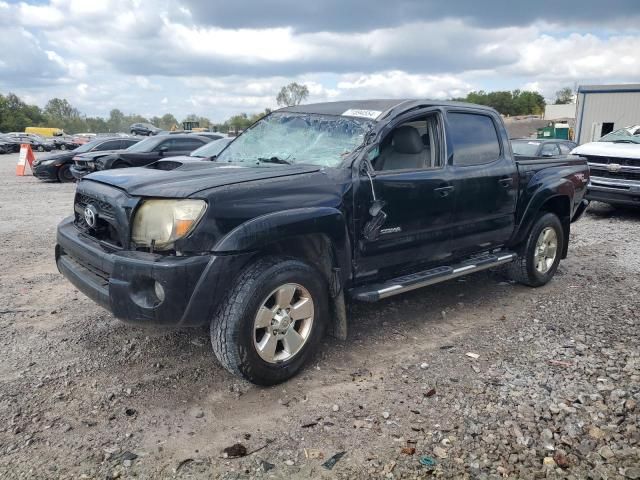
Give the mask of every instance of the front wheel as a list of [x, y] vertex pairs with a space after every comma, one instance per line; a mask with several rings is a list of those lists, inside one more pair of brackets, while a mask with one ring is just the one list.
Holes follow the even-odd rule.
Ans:
[[72, 174], [70, 167], [72, 167], [68, 164], [65, 164], [60, 167], [58, 171], [58, 180], [62, 183], [74, 182], [76, 180], [75, 179]]
[[44, 146], [41, 145], [37, 147], [37, 150], [40, 152], [44, 152], [45, 150]]
[[562, 225], [557, 215], [550, 213], [545, 213], [535, 222], [527, 238], [517, 259], [510, 265], [509, 272], [512, 278], [517, 282], [534, 287], [542, 286], [549, 282], [556, 272], [558, 267], [565, 240]]
[[328, 310], [328, 294], [325, 280], [315, 268], [300, 260], [284, 257], [268, 257], [259, 260], [244, 271], [235, 282], [211, 322], [211, 339], [214, 352], [220, 363], [229, 371], [259, 385], [272, 385], [280, 383], [294, 376], [314, 354], [324, 333]]

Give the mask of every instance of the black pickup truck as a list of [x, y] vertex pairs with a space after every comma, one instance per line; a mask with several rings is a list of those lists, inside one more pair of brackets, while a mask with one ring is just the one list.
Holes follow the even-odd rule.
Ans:
[[371, 100], [286, 107], [262, 118], [222, 151], [214, 161], [188, 161], [166, 158], [146, 167], [97, 172], [84, 177], [77, 187], [73, 214], [58, 226], [55, 254], [58, 268], [76, 287], [120, 319], [141, 325], [210, 326], [212, 345], [217, 358], [230, 371], [260, 385], [278, 384], [294, 375], [312, 355], [325, 331], [346, 339], [348, 322], [346, 304], [350, 301], [373, 301], [503, 264], [517, 281], [536, 287], [548, 283], [567, 254], [570, 226], [586, 209], [584, 197], [590, 174], [585, 160], [579, 157], [515, 161], [501, 117], [490, 108], [467, 104], [414, 100]]

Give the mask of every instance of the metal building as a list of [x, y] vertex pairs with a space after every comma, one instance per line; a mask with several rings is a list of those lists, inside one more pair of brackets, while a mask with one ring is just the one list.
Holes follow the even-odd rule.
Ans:
[[640, 124], [640, 84], [619, 84], [617, 85], [587, 85], [579, 87], [577, 95], [576, 141], [580, 144], [596, 140], [614, 130], [621, 128]]

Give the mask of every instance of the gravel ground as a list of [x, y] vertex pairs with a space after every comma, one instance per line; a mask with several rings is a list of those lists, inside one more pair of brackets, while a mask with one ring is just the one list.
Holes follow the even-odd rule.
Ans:
[[[0, 342], [0, 478], [318, 478], [547, 478], [640, 479], [639, 421], [640, 381], [639, 323], [640, 311], [640, 213], [597, 205], [573, 227], [569, 258], [562, 262], [555, 280], [543, 288], [531, 289], [503, 281], [497, 273], [485, 272], [371, 305], [353, 307], [350, 337], [346, 343], [327, 338], [320, 354], [302, 374], [284, 385], [264, 390], [238, 380], [216, 365], [205, 329], [187, 330], [143, 329], [124, 325], [79, 293], [57, 273], [53, 259], [56, 223], [71, 212], [74, 185], [44, 184], [31, 177], [14, 177], [16, 155], [0, 156]], [[250, 454], [241, 458], [225, 458], [223, 448], [240, 442]], [[345, 452], [332, 469], [321, 466], [334, 454]]]

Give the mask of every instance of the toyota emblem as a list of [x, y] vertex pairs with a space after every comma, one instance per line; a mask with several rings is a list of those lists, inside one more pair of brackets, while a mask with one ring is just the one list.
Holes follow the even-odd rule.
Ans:
[[90, 228], [94, 228], [96, 226], [97, 222], [97, 209], [92, 205], [87, 205], [84, 210], [84, 219], [86, 223]]
[[622, 165], [613, 163], [614, 164], [609, 164], [607, 165], [608, 171], [613, 173], [617, 172], [621, 170], [621, 166]]

